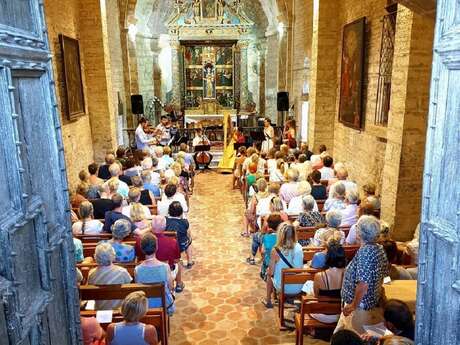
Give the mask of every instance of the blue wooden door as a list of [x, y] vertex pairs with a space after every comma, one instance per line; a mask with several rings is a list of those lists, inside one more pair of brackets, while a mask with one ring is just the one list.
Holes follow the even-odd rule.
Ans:
[[418, 286], [416, 344], [455, 345], [460, 344], [460, 168], [460, 1], [446, 0], [438, 0], [431, 87], [430, 106], [424, 177], [422, 218], [419, 260], [419, 279]]
[[0, 229], [0, 344], [44, 345], [59, 344], [78, 344], [80, 336], [78, 306], [78, 292], [76, 288], [73, 247], [73, 242], [70, 230], [69, 203], [59, 116], [57, 112], [51, 63], [43, 11], [43, 2], [38, 0], [0, 0]]

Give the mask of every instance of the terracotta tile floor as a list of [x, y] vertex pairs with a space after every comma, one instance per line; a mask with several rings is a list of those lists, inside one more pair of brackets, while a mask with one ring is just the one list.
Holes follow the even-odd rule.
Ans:
[[[184, 292], [176, 296], [177, 311], [171, 320], [170, 345], [203, 344], [295, 344], [295, 332], [280, 332], [277, 326], [277, 309], [267, 310], [259, 301], [265, 290], [264, 282], [258, 277], [259, 266], [250, 266], [244, 262], [249, 252], [250, 241], [239, 236], [242, 229], [243, 200], [240, 193], [231, 189], [232, 175], [222, 175], [212, 172], [207, 172], [196, 176], [194, 195], [191, 199], [190, 221], [193, 239], [193, 246], [196, 265], [190, 270], [186, 272], [184, 280], [186, 285]], [[326, 343], [305, 337], [305, 344], [326, 344]]]

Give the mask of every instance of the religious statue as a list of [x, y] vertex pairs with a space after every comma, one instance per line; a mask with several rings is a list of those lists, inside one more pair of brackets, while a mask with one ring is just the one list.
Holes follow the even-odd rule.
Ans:
[[204, 69], [205, 93], [205, 98], [214, 98], [214, 94], [215, 76], [214, 68], [211, 64], [207, 64]]
[[225, 6], [226, 5], [225, 0], [217, 0], [217, 16], [219, 20], [223, 20], [224, 16], [224, 12]]
[[193, 0], [193, 15], [195, 23], [196, 23], [200, 20], [201, 14], [201, 0]]
[[241, 6], [241, 0], [234, 0], [233, 4], [233, 8], [237, 15], [239, 15]]

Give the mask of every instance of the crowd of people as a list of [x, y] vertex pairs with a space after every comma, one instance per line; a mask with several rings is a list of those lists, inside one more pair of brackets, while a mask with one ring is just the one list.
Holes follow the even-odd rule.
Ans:
[[[251, 238], [250, 254], [246, 260], [249, 265], [256, 265], [260, 256], [260, 277], [266, 281], [266, 294], [261, 301], [267, 308], [273, 308], [277, 295], [281, 290], [281, 276], [284, 268], [311, 268], [318, 269], [313, 281], [298, 285], [290, 284], [284, 286], [285, 295], [294, 295], [307, 291], [309, 295], [319, 297], [323, 296], [336, 298], [342, 305], [342, 313], [338, 315], [315, 314], [310, 316], [322, 323], [336, 324], [332, 344], [351, 344], [353, 338], [360, 344], [410, 344], [414, 339], [414, 328], [413, 315], [403, 302], [395, 300], [386, 301], [383, 286], [384, 279], [389, 276], [392, 280], [417, 279], [417, 267], [407, 268], [397, 264], [401, 257], [396, 242], [392, 240], [388, 225], [379, 219], [380, 211], [380, 199], [376, 192], [376, 184], [370, 183], [360, 186], [348, 176], [348, 167], [342, 162], [335, 162], [325, 145], [321, 145], [317, 154], [311, 152], [304, 143], [298, 148], [286, 141], [280, 145], [267, 145], [260, 147], [239, 148], [234, 171], [234, 188], [240, 188], [246, 197], [247, 203], [241, 236]], [[367, 326], [383, 323], [391, 337], [376, 338], [366, 332]], [[297, 240], [297, 231], [299, 227], [313, 228], [314, 234], [310, 240]], [[359, 246], [353, 258], [348, 261], [345, 252], [346, 246]], [[317, 248], [312, 260], [304, 264], [304, 250]], [[406, 342], [394, 342], [404, 337]]]
[[[185, 287], [182, 278], [184, 269], [192, 269], [194, 263], [192, 249], [192, 230], [188, 221], [189, 205], [189, 197], [193, 191], [194, 162], [186, 144], [182, 144], [173, 158], [170, 147], [166, 146], [147, 147], [128, 154], [124, 148], [120, 147], [114, 152], [107, 152], [104, 164], [99, 166], [95, 163], [90, 164], [87, 169], [79, 173], [80, 182], [71, 198], [72, 214], [72, 231], [74, 235], [75, 255], [76, 262], [91, 267], [85, 280], [80, 268], [77, 268], [77, 279], [80, 284], [103, 285], [137, 283], [148, 284], [163, 283], [165, 288], [166, 305], [162, 306], [161, 298], [146, 298], [144, 293], [138, 292], [131, 294], [124, 300], [100, 300], [95, 302], [95, 310], [121, 309], [125, 322], [109, 325], [106, 335], [93, 318], [82, 318], [81, 322], [85, 344], [92, 344], [98, 339], [104, 339], [110, 344], [125, 345], [138, 343], [157, 344], [157, 335], [154, 328], [139, 322], [148, 308], [165, 307], [169, 316], [175, 313], [174, 295], [183, 291]], [[85, 236], [97, 236], [109, 233], [107, 240], [102, 240], [96, 244], [93, 256], [84, 257], [84, 244], [81, 239]], [[126, 264], [133, 264], [135, 273], [129, 274]]]

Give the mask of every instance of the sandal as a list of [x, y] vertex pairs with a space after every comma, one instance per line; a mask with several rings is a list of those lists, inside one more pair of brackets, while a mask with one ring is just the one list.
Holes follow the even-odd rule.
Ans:
[[250, 236], [248, 233], [243, 232], [240, 234], [242, 237], [246, 237], [246, 238]]
[[255, 265], [256, 263], [254, 258], [250, 258], [249, 256], [246, 260], [247, 263], [251, 265]]
[[184, 290], [185, 286], [185, 284], [183, 283], [181, 284], [176, 286], [175, 291], [176, 293], [180, 293]]
[[272, 309], [274, 307], [271, 301], [269, 302], [265, 301], [267, 300], [263, 298], [262, 297], [261, 302], [267, 309]]
[[189, 269], [193, 268], [191, 267], [196, 263], [194, 261], [187, 263], [188, 264], [184, 267], [188, 269]]

